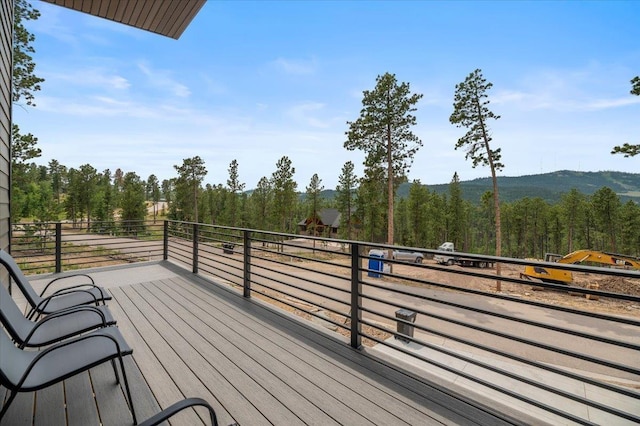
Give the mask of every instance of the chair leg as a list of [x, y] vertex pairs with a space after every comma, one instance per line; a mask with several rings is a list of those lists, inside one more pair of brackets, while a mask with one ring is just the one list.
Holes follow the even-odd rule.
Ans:
[[17, 391], [9, 391], [10, 395], [6, 402], [4, 404], [2, 408], [2, 410], [0, 410], [0, 421], [6, 413], [11, 403], [17, 395]]
[[26, 317], [26, 318], [30, 320], [34, 320], [34, 316], [36, 312], [33, 308], [31, 308], [28, 313]]
[[[111, 362], [114, 372], [114, 373], [116, 380], [116, 384], [120, 384], [119, 375], [117, 369], [116, 362], [115, 364], [115, 359], [112, 359]], [[123, 373], [124, 375], [124, 372]]]
[[122, 356], [120, 354], [119, 359], [120, 365], [122, 372], [123, 379], [127, 396], [129, 403], [133, 419], [133, 424], [137, 426], [137, 420], [135, 412], [134, 406], [126, 373]]

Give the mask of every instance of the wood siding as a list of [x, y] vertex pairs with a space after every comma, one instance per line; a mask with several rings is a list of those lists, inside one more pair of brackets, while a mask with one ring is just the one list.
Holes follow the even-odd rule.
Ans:
[[13, 0], [0, 0], [0, 56], [2, 60], [0, 67], [0, 248], [8, 250], [10, 243], [10, 172], [11, 160], [10, 149], [11, 127], [11, 103], [12, 61], [13, 6]]

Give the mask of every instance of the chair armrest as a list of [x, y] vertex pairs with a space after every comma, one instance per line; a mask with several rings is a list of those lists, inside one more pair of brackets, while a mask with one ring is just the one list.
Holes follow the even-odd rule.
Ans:
[[60, 290], [53, 294], [49, 296], [44, 297], [35, 307], [32, 307], [27, 316], [28, 319], [32, 319], [34, 317], [34, 313], [37, 318], [41, 311], [45, 309], [49, 303], [53, 298], [70, 294], [78, 292], [83, 292], [89, 294], [93, 299], [97, 307], [98, 303], [98, 300], [94, 294], [87, 290], [81, 289], [68, 289], [60, 292]]
[[[67, 292], [71, 290], [82, 290], [83, 288], [87, 288], [91, 289], [95, 288], [99, 289], [101, 297], [104, 298], [104, 294], [101, 288], [92, 284], [76, 284], [78, 285], [69, 286], [55, 291], [50, 295], [49, 296]], [[41, 295], [41, 297], [47, 297], [42, 295]]]
[[96, 313], [100, 318], [102, 322], [102, 326], [107, 327], [106, 318], [103, 312], [99, 309], [94, 306], [86, 305], [82, 305], [84, 306], [79, 306], [67, 308], [48, 315], [37, 322], [36, 322], [34, 326], [28, 335], [24, 340], [19, 346], [22, 350], [29, 342], [29, 341], [38, 328], [47, 322], [55, 319], [61, 317], [83, 311], [92, 311]]
[[209, 412], [212, 426], [218, 426], [217, 418], [214, 410], [209, 403], [200, 398], [189, 398], [182, 400], [175, 403], [165, 409], [139, 424], [139, 426], [154, 426], [160, 424], [179, 412], [187, 408], [197, 406], [202, 406], [207, 408]]
[[[44, 289], [39, 296], [43, 296], [49, 287], [50, 286], [55, 282], [59, 282], [62, 280], [77, 277], [83, 277], [87, 278], [91, 281], [90, 283], [82, 284], [80, 285], [86, 285], [94, 287], [96, 287], [95, 283], [92, 277], [86, 274], [82, 273], [79, 273], [75, 274], [65, 276], [59, 277], [58, 277], [52, 280], [46, 285]], [[77, 285], [73, 287], [77, 287], [79, 285]]]

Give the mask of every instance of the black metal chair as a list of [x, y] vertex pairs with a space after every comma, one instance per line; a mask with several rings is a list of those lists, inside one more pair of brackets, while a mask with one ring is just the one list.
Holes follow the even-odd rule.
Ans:
[[45, 388], [108, 361], [112, 363], [117, 385], [120, 381], [115, 362], [118, 358], [122, 373], [126, 392], [134, 423], [137, 423], [134, 407], [123, 361], [123, 357], [133, 352], [116, 327], [107, 327], [87, 334], [56, 343], [39, 351], [28, 351], [16, 347], [4, 330], [0, 330], [0, 384], [9, 390], [9, 395], [0, 412], [0, 422], [15, 398], [18, 392], [31, 392]]
[[[36, 318], [42, 314], [47, 315], [74, 306], [89, 304], [94, 304], [98, 306], [100, 302], [104, 302], [111, 299], [111, 295], [103, 288], [95, 285], [95, 283], [89, 275], [83, 274], [77, 274], [55, 278], [49, 282], [43, 291], [39, 294], [36, 292], [11, 255], [5, 251], [0, 249], [0, 263], [6, 268], [16, 285], [24, 295], [31, 307], [27, 315], [28, 319]], [[82, 277], [88, 279], [90, 283], [77, 284], [65, 287], [57, 290], [45, 297], [45, 294], [51, 285], [60, 282], [65, 279], [73, 278], [76, 277]]]
[[115, 324], [116, 322], [106, 306], [94, 306], [86, 305], [74, 307], [53, 313], [35, 322], [24, 317], [22, 313], [4, 285], [0, 284], [0, 322], [14, 341], [20, 348], [45, 346], [95, 329]]

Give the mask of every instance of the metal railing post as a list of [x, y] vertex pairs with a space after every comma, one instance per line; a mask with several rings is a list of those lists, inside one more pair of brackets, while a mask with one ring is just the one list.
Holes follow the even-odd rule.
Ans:
[[168, 220], [164, 220], [163, 231], [163, 260], [168, 260], [168, 255], [169, 231], [169, 225], [168, 227], [169, 222]]
[[55, 225], [55, 233], [56, 231], [55, 240], [55, 272], [58, 273], [62, 272], [62, 247], [61, 249], [62, 241], [62, 223], [58, 221]]
[[195, 274], [199, 273], [198, 272], [198, 252], [199, 227], [197, 223], [193, 223], [193, 246], [192, 257], [193, 255], [192, 264], [192, 272]]
[[247, 298], [251, 298], [251, 245], [250, 230], [243, 230], [243, 272], [244, 270], [243, 279], [243, 296]]
[[361, 324], [362, 312], [360, 309], [361, 302], [362, 278], [362, 272], [360, 266], [361, 245], [357, 243], [352, 243], [351, 248], [351, 320], [350, 343], [352, 347], [358, 349], [361, 345]]

